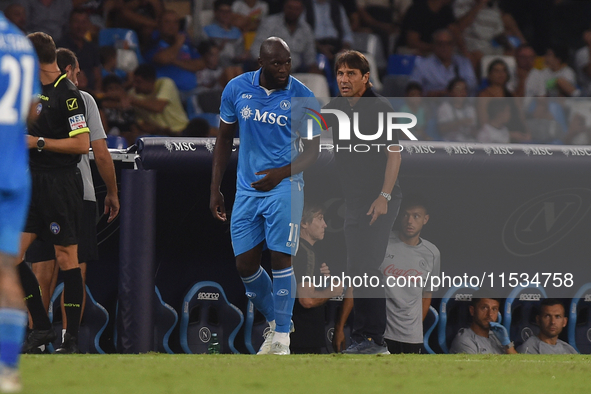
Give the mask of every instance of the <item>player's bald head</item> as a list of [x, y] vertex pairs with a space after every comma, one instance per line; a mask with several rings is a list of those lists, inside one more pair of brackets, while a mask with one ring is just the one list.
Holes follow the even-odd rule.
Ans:
[[271, 58], [276, 56], [285, 50], [289, 56], [290, 50], [287, 44], [283, 39], [276, 37], [269, 37], [261, 44], [259, 57], [262, 59], [265, 58]]

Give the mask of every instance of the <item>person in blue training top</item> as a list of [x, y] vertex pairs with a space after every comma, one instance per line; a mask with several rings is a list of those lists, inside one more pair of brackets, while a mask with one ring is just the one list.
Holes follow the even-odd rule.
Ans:
[[[299, 228], [303, 206], [303, 170], [317, 160], [320, 128], [310, 121], [306, 122], [306, 107], [319, 112], [319, 105], [310, 90], [290, 75], [291, 55], [288, 45], [280, 38], [270, 37], [261, 44], [259, 62], [260, 70], [243, 74], [231, 80], [223, 91], [220, 112], [221, 123], [213, 156], [210, 208], [215, 219], [227, 221], [226, 209], [220, 187], [231, 153], [236, 127], [241, 132], [237, 174], [236, 194], [231, 223], [231, 234], [237, 268], [246, 289], [246, 294], [270, 324], [270, 330], [257, 354], [289, 354], [289, 337], [292, 312], [295, 299], [295, 282], [291, 259], [297, 250], [299, 238]], [[261, 265], [261, 255], [265, 245], [270, 250], [273, 282]], [[303, 98], [303, 105], [294, 105], [291, 98]]]
[[0, 11], [0, 33], [2, 45], [0, 47], [0, 63], [2, 67], [0, 74], [0, 100], [3, 104], [3, 108], [0, 112], [0, 342], [0, 392], [17, 392], [22, 389], [18, 369], [19, 356], [24, 338], [28, 319], [24, 301], [24, 295], [16, 269], [21, 233], [24, 229], [30, 198], [31, 183], [28, 166], [28, 152], [26, 144], [26, 122], [29, 114], [36, 115], [37, 97], [40, 93], [38, 60], [32, 45], [22, 32], [5, 18]]

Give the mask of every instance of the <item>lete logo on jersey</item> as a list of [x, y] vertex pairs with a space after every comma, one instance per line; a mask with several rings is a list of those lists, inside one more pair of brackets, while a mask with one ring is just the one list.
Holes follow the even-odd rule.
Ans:
[[71, 130], [76, 130], [78, 129], [87, 127], [84, 115], [80, 114], [79, 114], [68, 118], [70, 124]]

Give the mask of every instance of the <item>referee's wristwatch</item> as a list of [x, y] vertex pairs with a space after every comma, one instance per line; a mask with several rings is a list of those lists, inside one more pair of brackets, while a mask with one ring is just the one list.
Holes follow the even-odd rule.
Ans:
[[43, 137], [39, 137], [37, 141], [37, 148], [38, 152], [40, 152], [44, 149], [45, 145], [45, 141]]
[[387, 193], [382, 191], [381, 193], [380, 191], [380, 196], [384, 197], [388, 202], [391, 200], [391, 194]]

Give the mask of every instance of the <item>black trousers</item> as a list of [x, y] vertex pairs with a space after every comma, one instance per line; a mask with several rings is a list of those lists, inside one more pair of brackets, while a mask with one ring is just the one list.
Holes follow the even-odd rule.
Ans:
[[384, 259], [388, 243], [390, 233], [400, 207], [401, 194], [397, 185], [392, 193], [393, 197], [388, 204], [388, 213], [381, 216], [370, 226], [371, 216], [366, 215], [374, 200], [366, 199], [346, 199], [346, 205], [347, 209], [344, 229], [347, 251], [347, 275], [352, 279], [354, 303], [354, 319], [351, 336], [354, 341], [361, 342], [366, 338], [370, 338], [379, 344], [383, 343], [383, 336], [386, 326], [386, 306], [383, 276], [379, 268]]

